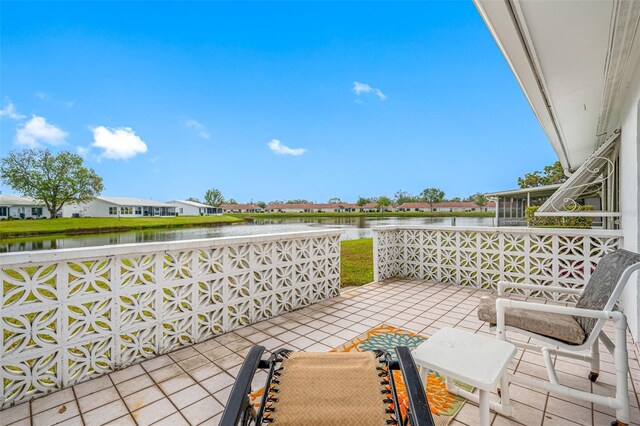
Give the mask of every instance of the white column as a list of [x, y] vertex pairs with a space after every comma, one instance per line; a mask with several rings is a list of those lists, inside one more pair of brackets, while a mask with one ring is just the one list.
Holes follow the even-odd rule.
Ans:
[[[619, 185], [620, 197], [621, 227], [624, 234], [624, 248], [631, 251], [640, 252], [640, 219], [638, 212], [640, 205], [640, 151], [639, 147], [640, 141], [639, 131], [640, 121], [640, 66], [637, 62], [633, 80], [626, 90], [628, 97], [622, 111], [621, 139], [620, 144], [620, 181]], [[634, 276], [627, 285], [622, 296], [623, 311], [627, 317], [629, 327], [636, 343], [640, 346], [640, 294], [638, 277]]]

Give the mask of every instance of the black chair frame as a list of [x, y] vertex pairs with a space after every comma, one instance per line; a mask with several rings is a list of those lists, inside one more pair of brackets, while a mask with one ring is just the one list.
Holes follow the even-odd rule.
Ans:
[[[252, 407], [249, 395], [252, 391], [251, 385], [257, 370], [269, 370], [264, 386], [267, 390], [277, 374], [279, 364], [292, 352], [286, 349], [278, 349], [267, 358], [263, 359], [265, 348], [261, 346], [253, 346], [249, 351], [235, 381], [220, 422], [220, 426], [255, 425], [267, 424], [271, 419], [265, 417], [270, 392], [264, 392], [257, 410]], [[385, 350], [375, 350], [376, 355], [382, 364], [387, 366], [389, 373], [389, 384], [392, 398], [384, 401], [392, 404], [396, 408], [400, 406], [392, 372], [398, 370], [402, 372], [405, 387], [409, 402], [408, 408], [404, 417], [398, 409], [395, 413], [390, 408], [388, 412], [395, 414], [395, 418], [390, 419], [387, 423], [403, 426], [434, 426], [434, 421], [430, 411], [424, 387], [409, 348], [405, 346], [400, 346], [395, 348], [397, 360], [392, 360], [391, 354]]]

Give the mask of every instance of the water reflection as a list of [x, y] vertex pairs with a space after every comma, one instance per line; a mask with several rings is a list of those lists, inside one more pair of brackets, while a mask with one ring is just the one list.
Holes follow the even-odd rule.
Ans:
[[[17, 240], [4, 241], [0, 239], [0, 253], [40, 250], [102, 246], [106, 245], [150, 242], [159, 242], [181, 240], [264, 234], [313, 230], [325, 228], [339, 228], [345, 230], [341, 239], [346, 240], [372, 237], [371, 227], [377, 226], [402, 224], [407, 225], [451, 225], [451, 218], [442, 217], [434, 218], [426, 217], [422, 218], [388, 217], [379, 218], [363, 217], [329, 217], [325, 218], [293, 218], [259, 219], [249, 224], [239, 224], [210, 227], [167, 230], [161, 229], [135, 231], [120, 233], [98, 234], [63, 237], [34, 237]], [[480, 218], [460, 217], [456, 219], [456, 226], [493, 226], [493, 218]]]

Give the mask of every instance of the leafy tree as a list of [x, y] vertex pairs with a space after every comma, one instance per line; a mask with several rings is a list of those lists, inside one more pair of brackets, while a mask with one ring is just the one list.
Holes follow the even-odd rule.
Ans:
[[401, 190], [398, 190], [394, 195], [394, 200], [395, 204], [400, 205], [404, 203], [411, 202], [416, 202], [418, 198], [414, 196], [405, 191]]
[[358, 197], [358, 199], [356, 203], [359, 207], [363, 207], [366, 204], [370, 202], [371, 201], [367, 198], [363, 197]]
[[197, 202], [200, 203], [201, 201], [197, 198], [193, 197], [189, 197], [188, 199], [187, 197], [187, 201]]
[[267, 204], [263, 201], [259, 201], [255, 203], [255, 204], [263, 209], [266, 208]]
[[231, 204], [238, 204], [238, 203], [235, 199], [231, 198], [232, 199], [226, 200], [226, 203]]
[[[217, 207], [225, 202], [224, 198], [221, 192], [215, 188], [207, 190], [204, 196], [205, 202], [206, 204]], [[234, 204], [236, 203], [231, 203]]]
[[328, 200], [328, 204], [340, 204], [344, 202], [338, 197], [333, 197], [335, 198], [331, 198]]
[[379, 210], [387, 207], [392, 204], [392, 200], [389, 197], [385, 196], [381, 196], [377, 198], [376, 203]]
[[449, 200], [449, 201], [454, 202], [460, 202], [462, 201], [460, 197], [454, 197]]
[[484, 207], [488, 204], [488, 200], [486, 196], [484, 194], [478, 193], [470, 197], [472, 202], [473, 202], [480, 207]]
[[294, 199], [286, 201], [286, 204], [307, 204], [311, 203], [311, 202], [305, 199]]
[[428, 203], [432, 209], [436, 203], [443, 202], [445, 195], [444, 191], [437, 188], [425, 188], [421, 193], [421, 197], [423, 201]]
[[556, 161], [553, 165], [545, 166], [543, 171], [536, 171], [529, 173], [518, 179], [518, 185], [522, 188], [528, 188], [561, 183], [565, 182], [567, 178], [560, 162]]
[[84, 167], [82, 157], [67, 151], [54, 154], [47, 150], [37, 149], [26, 149], [28, 150], [11, 152], [4, 158], [0, 159], [0, 179], [6, 184], [22, 195], [33, 198], [44, 203], [52, 218], [55, 218], [65, 204], [86, 202], [98, 196], [104, 189], [102, 178], [98, 176], [93, 169]]
[[271, 201], [267, 204], [273, 205], [271, 204], [286, 204], [286, 202], [282, 200], [273, 200], [275, 201]]

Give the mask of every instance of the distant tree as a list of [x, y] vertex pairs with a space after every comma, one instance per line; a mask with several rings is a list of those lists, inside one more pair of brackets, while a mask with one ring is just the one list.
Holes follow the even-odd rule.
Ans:
[[263, 201], [259, 201], [255, 203], [255, 204], [263, 209], [266, 208], [267, 204]]
[[460, 197], [454, 197], [449, 200], [449, 201], [454, 202], [460, 202], [462, 201]]
[[328, 200], [328, 204], [340, 204], [344, 202], [338, 197], [333, 197], [335, 198], [331, 198]]
[[286, 204], [286, 202], [282, 200], [274, 200], [272, 201], [271, 201], [267, 204]]
[[227, 205], [228, 204], [238, 204], [238, 203], [235, 199], [231, 198], [232, 199], [226, 200]]
[[566, 181], [567, 177], [564, 172], [564, 170], [560, 162], [556, 161], [553, 165], [545, 166], [543, 171], [536, 171], [529, 173], [518, 179], [518, 185], [522, 188], [527, 188], [562, 183]]
[[412, 202], [416, 202], [418, 198], [414, 196], [407, 192], [402, 190], [398, 190], [394, 195], [394, 202], [396, 205], [400, 205], [404, 203]]
[[305, 199], [293, 199], [287, 201], [286, 204], [310, 204], [311, 202]]
[[383, 209], [391, 205], [392, 201], [389, 197], [385, 196], [381, 196], [376, 199], [376, 204], [379, 210]]
[[484, 194], [478, 193], [471, 196], [471, 201], [473, 202], [480, 207], [484, 207], [488, 204], [488, 200], [486, 196]]
[[12, 151], [4, 158], [0, 159], [0, 180], [22, 195], [33, 198], [44, 203], [52, 218], [55, 218], [65, 204], [86, 202], [98, 196], [104, 189], [102, 178], [98, 176], [93, 169], [84, 167], [82, 156], [66, 151], [54, 154], [48, 150], [36, 149], [27, 149], [22, 151]]
[[217, 207], [224, 203], [225, 201], [221, 191], [215, 188], [214, 188], [207, 190], [204, 196], [205, 203], [209, 205]]
[[428, 203], [432, 210], [436, 203], [443, 202], [445, 195], [444, 191], [437, 188], [425, 188], [421, 193], [421, 197], [423, 201]]
[[358, 199], [356, 203], [359, 207], [362, 207], [371, 201], [367, 198], [362, 197], [358, 197]]
[[187, 197], [187, 201], [197, 202], [200, 203], [201, 201], [197, 198], [193, 197], [189, 197], [188, 199]]

